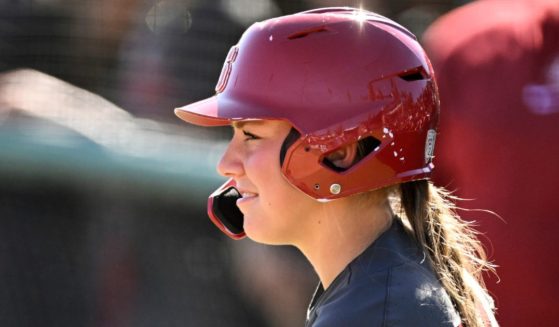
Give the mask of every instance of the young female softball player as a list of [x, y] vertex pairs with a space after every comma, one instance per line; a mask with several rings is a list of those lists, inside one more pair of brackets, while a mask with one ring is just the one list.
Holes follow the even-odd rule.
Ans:
[[434, 167], [432, 163], [439, 109], [438, 91], [429, 60], [413, 34], [393, 21], [371, 12], [349, 8], [324, 8], [276, 18], [251, 25], [228, 54], [213, 97], [178, 109], [175, 113], [184, 121], [203, 126], [232, 125], [234, 134], [217, 168], [229, 181], [209, 197], [208, 208], [210, 218], [223, 232], [234, 238], [250, 237], [255, 242], [296, 246], [308, 258], [321, 280], [308, 311], [307, 326], [321, 327], [360, 326], [478, 326], [496, 325], [492, 310], [492, 301], [482, 285], [481, 271], [490, 268], [473, 230], [456, 215], [445, 191], [432, 185], [428, 179]]

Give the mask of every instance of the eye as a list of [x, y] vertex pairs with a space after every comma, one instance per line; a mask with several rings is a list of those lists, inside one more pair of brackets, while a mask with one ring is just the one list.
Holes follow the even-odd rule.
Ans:
[[261, 138], [247, 131], [243, 130], [243, 134], [245, 137], [245, 141], [254, 140], [260, 139]]

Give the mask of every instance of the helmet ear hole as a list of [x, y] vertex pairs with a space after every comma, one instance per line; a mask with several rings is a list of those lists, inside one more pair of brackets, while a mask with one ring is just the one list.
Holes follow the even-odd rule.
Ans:
[[358, 141], [356, 145], [356, 153], [351, 164], [345, 166], [341, 166], [332, 161], [330, 156], [323, 157], [322, 164], [326, 167], [337, 172], [342, 172], [346, 171], [354, 166], [366, 157], [377, 149], [381, 142], [377, 139], [371, 136], [369, 136]]
[[360, 161], [373, 152], [377, 150], [381, 143], [379, 140], [371, 136], [368, 136], [358, 141], [358, 155], [355, 162], [353, 163], [355, 164]]

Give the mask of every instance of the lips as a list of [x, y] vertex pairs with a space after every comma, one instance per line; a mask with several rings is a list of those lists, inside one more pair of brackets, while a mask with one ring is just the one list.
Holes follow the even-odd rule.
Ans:
[[248, 191], [241, 189], [238, 188], [239, 193], [241, 194], [241, 198], [237, 199], [236, 203], [238, 207], [239, 206], [243, 205], [245, 203], [249, 202], [254, 199], [258, 197], [258, 194], [253, 192]]
[[250, 198], [258, 196], [258, 194], [250, 192], [240, 192], [243, 199], [244, 198]]
[[258, 193], [252, 191], [248, 189], [246, 189], [242, 186], [238, 185], [236, 185], [236, 188], [243, 198], [248, 198], [258, 196]]

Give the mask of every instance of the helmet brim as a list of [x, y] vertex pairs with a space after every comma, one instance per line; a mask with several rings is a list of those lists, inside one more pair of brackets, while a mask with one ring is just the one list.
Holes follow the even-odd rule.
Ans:
[[173, 111], [180, 119], [188, 123], [200, 126], [210, 127], [215, 126], [223, 126], [230, 125], [232, 120], [231, 118], [219, 117], [218, 112], [218, 106], [217, 95], [176, 109]]

